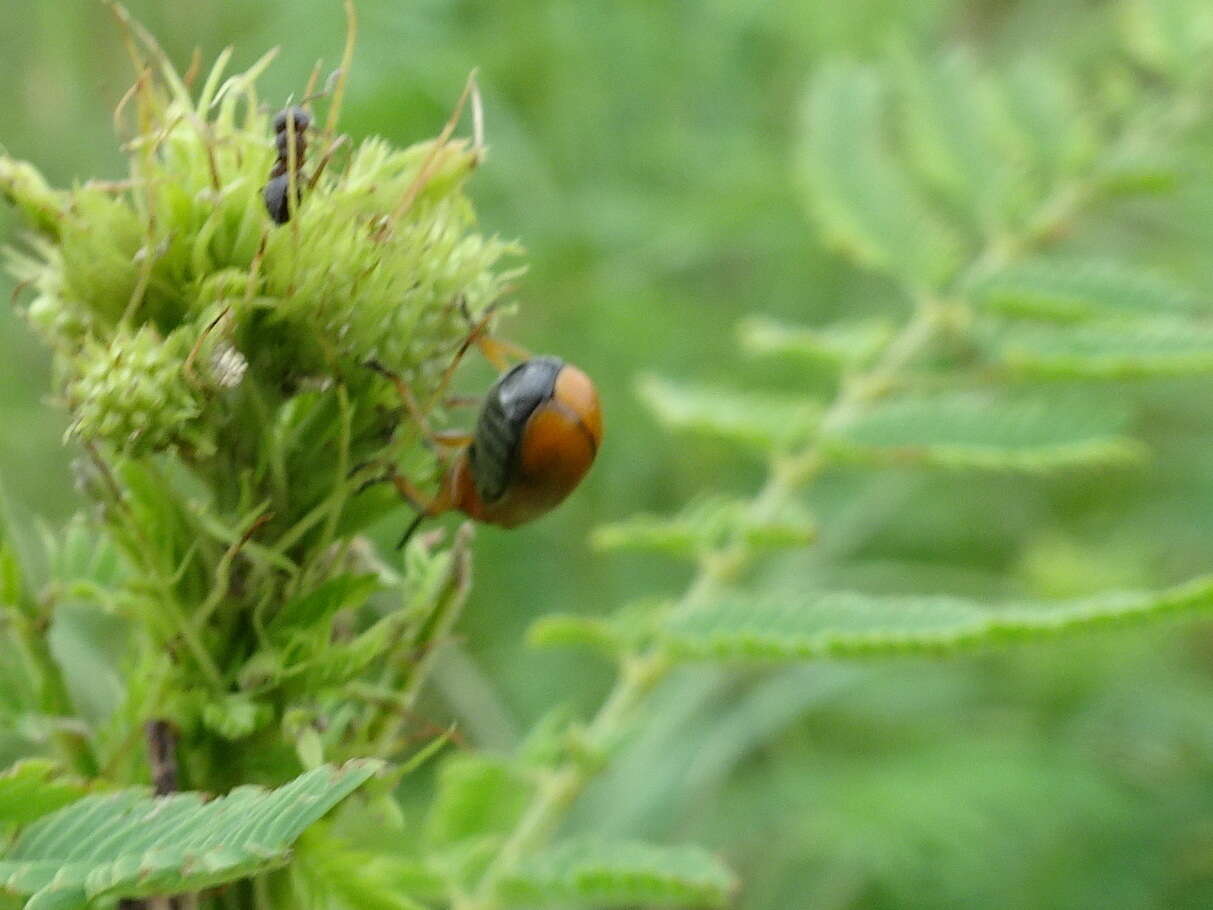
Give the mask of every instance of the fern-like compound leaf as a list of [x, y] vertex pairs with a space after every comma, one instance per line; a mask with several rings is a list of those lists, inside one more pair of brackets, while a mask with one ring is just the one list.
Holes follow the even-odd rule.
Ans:
[[893, 77], [903, 101], [898, 110], [911, 161], [930, 183], [986, 229], [1003, 220], [1015, 185], [1016, 169], [998, 140], [1002, 137], [996, 127], [997, 103], [971, 54], [956, 52], [941, 58], [914, 52], [908, 45], [897, 44], [892, 55]]
[[39, 908], [77, 908], [95, 900], [197, 891], [279, 867], [288, 861], [292, 845], [302, 832], [373, 775], [380, 763], [360, 760], [339, 768], [320, 767], [273, 791], [244, 786], [207, 803], [199, 793], [185, 793], [156, 798], [137, 788], [86, 797], [31, 824], [0, 859], [0, 888], [32, 896], [28, 906]]
[[1213, 610], [1213, 575], [1174, 588], [1150, 593], [1117, 593], [1058, 603], [1033, 603], [993, 607], [971, 600], [940, 596], [876, 596], [859, 593], [812, 591], [756, 597], [730, 596], [705, 604], [688, 606], [667, 616], [661, 636], [671, 656], [687, 660], [800, 660], [833, 657], [858, 657], [924, 653], [949, 653], [1136, 622], [1183, 613]]
[[743, 320], [739, 328], [741, 346], [748, 354], [786, 356], [839, 369], [859, 367], [869, 362], [885, 345], [893, 333], [893, 326], [886, 320], [876, 319], [847, 321], [821, 327], [793, 326], [763, 317], [754, 317]]
[[1037, 327], [1016, 327], [1001, 334], [996, 343], [996, 357], [1019, 374], [1042, 377], [1124, 379], [1143, 377], [1203, 374], [1213, 372], [1213, 327], [1172, 319], [1154, 319], [1094, 324], [1057, 330]]
[[803, 545], [812, 541], [815, 535], [814, 522], [804, 511], [794, 507], [785, 508], [778, 516], [758, 520], [749, 514], [749, 502], [725, 497], [710, 497], [693, 502], [673, 516], [639, 515], [597, 528], [592, 537], [593, 546], [602, 550], [633, 550], [659, 552], [678, 557], [696, 559], [725, 545], [739, 533], [749, 544], [770, 549]]
[[925, 465], [943, 468], [1038, 472], [1083, 465], [1117, 464], [1136, 460], [1143, 454], [1140, 444], [1123, 434], [1127, 415], [1118, 409], [1075, 398], [1031, 398], [1010, 400], [975, 393], [909, 398], [883, 403], [830, 437], [828, 444], [834, 458], [885, 464]]
[[1105, 261], [1067, 261], [1033, 260], [1005, 269], [985, 278], [969, 289], [970, 296], [982, 308], [1005, 315], [1065, 322], [1075, 322], [1125, 316], [1146, 317], [1198, 313], [1202, 308], [1200, 301], [1159, 276], [1122, 264]]
[[660, 421], [668, 426], [739, 443], [764, 454], [774, 450], [786, 450], [804, 441], [817, 425], [821, 412], [820, 406], [810, 400], [763, 393], [742, 392], [726, 388], [677, 384], [654, 377], [646, 377], [639, 383], [639, 394]]
[[1038, 200], [1045, 198], [1066, 178], [1089, 171], [1093, 161], [1101, 149], [1095, 113], [1076, 88], [1075, 82], [1063, 68], [1042, 57], [1025, 57], [990, 86], [1001, 115], [997, 129], [1013, 160], [1021, 162]]
[[820, 67], [811, 85], [805, 118], [806, 141], [803, 156], [803, 173], [809, 188], [810, 208], [827, 241], [866, 266], [887, 272], [915, 286], [935, 286], [955, 269], [961, 244], [958, 236], [937, 217], [883, 144], [883, 85], [875, 70], [851, 63], [836, 63]]

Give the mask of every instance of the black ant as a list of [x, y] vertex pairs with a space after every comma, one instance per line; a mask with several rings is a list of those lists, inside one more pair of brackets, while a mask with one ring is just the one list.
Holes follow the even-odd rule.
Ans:
[[[274, 222], [280, 225], [289, 222], [293, 210], [302, 199], [302, 173], [307, 147], [307, 131], [311, 125], [311, 117], [302, 107], [294, 106], [280, 112], [273, 121], [277, 158], [263, 193], [267, 211]], [[292, 178], [295, 184], [295, 195], [294, 206], [290, 201]]]

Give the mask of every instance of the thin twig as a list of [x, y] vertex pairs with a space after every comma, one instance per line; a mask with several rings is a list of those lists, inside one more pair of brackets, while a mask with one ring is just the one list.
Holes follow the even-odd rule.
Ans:
[[161, 719], [154, 719], [147, 722], [145, 728], [149, 765], [155, 796], [164, 796], [177, 791], [179, 787], [176, 732], [168, 721]]
[[357, 12], [353, 0], [343, 0], [346, 20], [346, 40], [336, 83], [326, 122], [325, 133], [326, 142], [331, 142], [339, 121], [345, 95], [350, 70], [352, 65], [358, 28]]

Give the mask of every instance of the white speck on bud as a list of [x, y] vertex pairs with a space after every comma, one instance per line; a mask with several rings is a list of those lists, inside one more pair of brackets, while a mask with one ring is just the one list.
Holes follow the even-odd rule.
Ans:
[[212, 357], [211, 368], [213, 378], [216, 384], [223, 388], [235, 388], [241, 383], [248, 368], [248, 362], [242, 353], [232, 346], [224, 344], [217, 349]]

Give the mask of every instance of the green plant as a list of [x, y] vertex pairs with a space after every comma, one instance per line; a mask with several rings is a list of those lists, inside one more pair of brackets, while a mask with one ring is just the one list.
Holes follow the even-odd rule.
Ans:
[[[993, 607], [970, 598], [838, 592], [802, 574], [789, 586], [762, 572], [767, 555], [802, 550], [819, 533], [803, 494], [830, 470], [948, 469], [962, 486], [984, 471], [1037, 480], [1064, 471], [1112, 478], [1142, 461], [1124, 380], [1208, 373], [1213, 353], [1201, 301], [1129, 263], [1043, 257], [1089, 211], [1141, 193], [1161, 198], [1190, 178], [1182, 141], [1201, 121], [1208, 30], [1200, 4], [1129, 3], [1128, 47], [1146, 78], [1112, 60], [1069, 75], [1032, 60], [997, 78], [962, 57], [937, 62], [898, 45], [879, 68], [838, 61], [814, 76], [798, 178], [819, 228], [843, 254], [882, 276], [908, 312], [811, 328], [755, 319], [742, 325], [742, 347], [833, 377], [821, 401], [644, 379], [638, 389], [662, 422], [739, 444], [767, 463], [769, 478], [756, 497], [705, 497], [674, 518], [644, 516], [601, 529], [601, 547], [656, 550], [690, 560], [695, 574], [683, 595], [630, 605], [611, 617], [555, 616], [538, 620], [533, 641], [593, 647], [616, 663], [619, 677], [600, 710], [584, 725], [554, 711], [511, 757], [475, 752], [445, 758], [423, 823], [409, 827], [385, 788], [431, 755], [429, 746], [410, 759], [412, 716], [436, 647], [451, 630], [469, 583], [468, 532], [449, 547], [422, 540], [396, 572], [357, 537], [395, 502], [383, 489], [360, 491], [359, 466], [402, 461], [410, 475], [435, 469], [385, 381], [364, 366], [372, 356], [406, 378], [424, 402], [467, 330], [455, 298], [476, 314], [502, 294], [512, 275], [496, 268], [510, 246], [474, 235], [460, 185], [479, 161], [479, 147], [448, 138], [398, 153], [372, 140], [338, 158], [286, 228], [270, 227], [259, 194], [273, 157], [250, 72], [223, 83], [220, 64], [195, 97], [143, 36], [130, 184], [52, 191], [28, 164], [0, 161], [0, 181], [38, 233], [13, 267], [38, 294], [26, 313], [55, 353], [58, 385], [83, 451], [82, 478], [106, 532], [98, 543], [84, 518], [51, 539], [42, 571], [19, 527], [9, 527], [3, 566], [4, 648], [22, 653], [27, 672], [1, 667], [3, 717], [21, 718], [22, 750], [56, 756], [20, 763], [0, 780], [0, 833], [18, 832], [0, 860], [0, 882], [38, 908], [205, 889], [197, 900], [253, 906], [409, 906], [724, 904], [737, 886], [720, 861], [701, 849], [576, 836], [549, 845], [578, 796], [628, 745], [652, 690], [682, 664], [782, 664], [827, 658], [951, 652], [1209, 608], [1213, 583], [1204, 577], [1165, 590]], [[124, 686], [115, 702], [86, 706], [45, 634], [57, 612], [84, 603], [115, 617], [110, 657], [124, 666]], [[235, 790], [208, 813], [189, 795], [171, 797], [185, 853], [150, 851], [156, 831], [140, 830], [147, 795], [123, 787], [166, 775], [182, 789], [219, 794], [252, 782], [276, 791]], [[114, 852], [82, 856], [67, 833], [105, 823]], [[379, 766], [364, 759], [388, 760], [390, 770], [324, 822], [315, 820]], [[313, 788], [315, 812], [290, 815], [286, 797]], [[172, 728], [179, 768], [163, 760], [164, 721]], [[322, 143], [336, 139], [339, 87]]]

